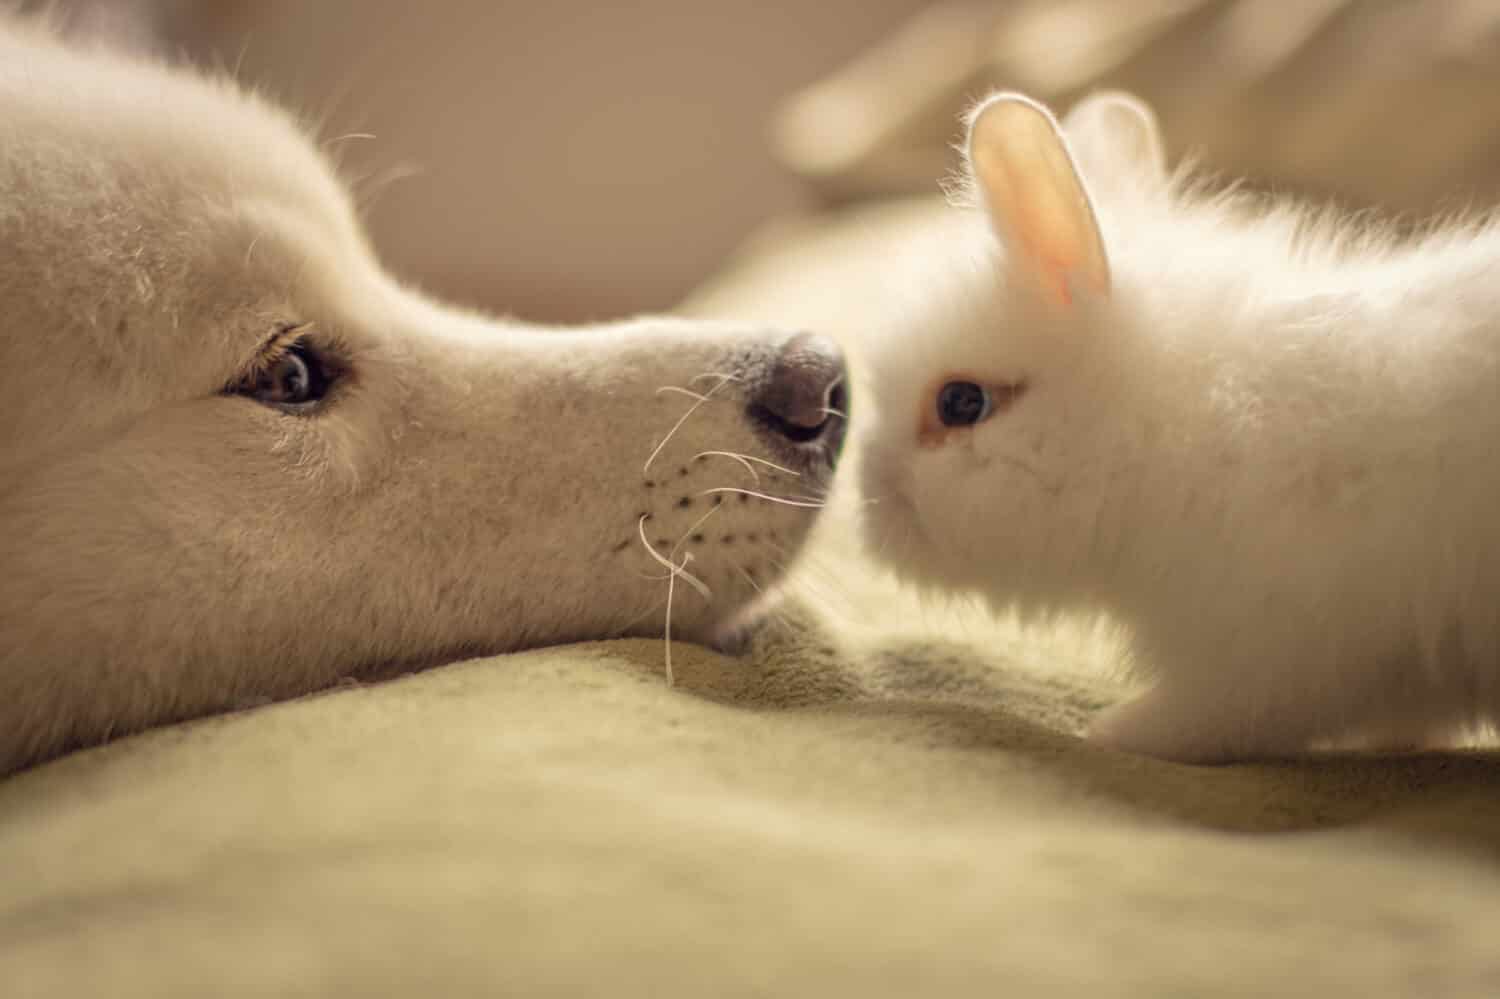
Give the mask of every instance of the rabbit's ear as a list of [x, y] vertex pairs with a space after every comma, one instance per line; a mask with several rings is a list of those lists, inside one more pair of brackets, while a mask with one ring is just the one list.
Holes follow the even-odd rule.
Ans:
[[1154, 114], [1143, 101], [1123, 91], [1101, 91], [1090, 95], [1075, 105], [1063, 119], [1063, 129], [1080, 170], [1092, 183], [1107, 182], [1110, 177], [1126, 176], [1160, 184], [1166, 177], [1166, 162], [1159, 128]]
[[1109, 266], [1094, 210], [1058, 125], [1044, 106], [1017, 94], [999, 94], [979, 105], [969, 117], [968, 156], [970, 171], [996, 233], [1007, 248], [1013, 265], [1021, 268], [1041, 293], [1062, 305], [1071, 305], [1078, 290], [1107, 296], [1110, 286]]

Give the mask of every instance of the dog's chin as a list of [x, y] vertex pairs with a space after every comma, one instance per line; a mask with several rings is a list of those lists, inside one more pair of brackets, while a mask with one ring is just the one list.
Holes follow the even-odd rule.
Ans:
[[716, 632], [705, 644], [714, 651], [727, 656], [738, 657], [746, 653], [766, 618], [763, 614], [732, 625], [727, 624], [720, 627]]
[[780, 602], [780, 598], [775, 592], [767, 592], [742, 606], [711, 629], [704, 644], [715, 651], [728, 656], [741, 656], [747, 651], [755, 638], [770, 620], [776, 607]]

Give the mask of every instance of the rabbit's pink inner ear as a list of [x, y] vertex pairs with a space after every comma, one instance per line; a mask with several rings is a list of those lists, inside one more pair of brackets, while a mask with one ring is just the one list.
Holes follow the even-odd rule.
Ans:
[[1019, 95], [1001, 95], [979, 107], [970, 121], [969, 162], [993, 225], [1016, 263], [1026, 270], [1041, 292], [1064, 306], [1072, 302], [1074, 288], [1085, 287], [1103, 296], [1110, 290], [1109, 265], [1094, 210], [1055, 120], [1041, 105]]

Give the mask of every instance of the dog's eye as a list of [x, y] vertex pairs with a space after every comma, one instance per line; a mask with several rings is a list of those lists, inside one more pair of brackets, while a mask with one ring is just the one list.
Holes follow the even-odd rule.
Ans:
[[329, 370], [315, 352], [303, 341], [298, 341], [286, 349], [272, 362], [261, 371], [236, 388], [236, 392], [266, 404], [294, 411], [309, 409], [321, 400], [328, 390], [332, 381]]
[[990, 393], [983, 387], [972, 382], [954, 381], [944, 384], [937, 395], [937, 411], [939, 420], [944, 426], [953, 427], [971, 426], [983, 421], [991, 414], [993, 407]]

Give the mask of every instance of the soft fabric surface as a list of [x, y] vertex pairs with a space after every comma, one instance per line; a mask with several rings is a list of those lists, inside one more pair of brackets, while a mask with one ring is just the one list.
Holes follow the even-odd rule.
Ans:
[[[783, 617], [765, 628], [740, 659], [676, 646], [677, 688], [665, 686], [660, 641], [599, 643], [495, 657], [154, 732], [64, 759], [0, 783], [0, 996], [407, 995], [1500, 995], [1500, 758], [1490, 751], [1396, 759], [1344, 757], [1203, 770], [1098, 751], [1076, 737], [1091, 713], [1121, 694], [1101, 670], [1111, 662], [1109, 635], [1074, 628], [1028, 635], [959, 607], [924, 608], [859, 561], [845, 496], [827, 519]], [[856, 338], [890, 308], [892, 244], [929, 220], [933, 203], [876, 207], [847, 219], [775, 227], [688, 309], [794, 321]]]

